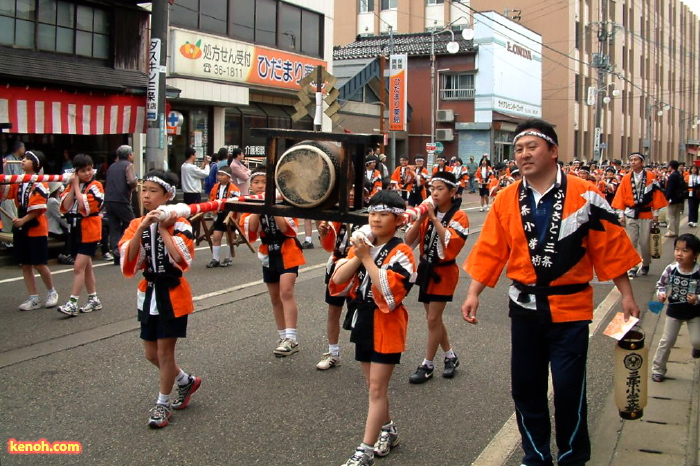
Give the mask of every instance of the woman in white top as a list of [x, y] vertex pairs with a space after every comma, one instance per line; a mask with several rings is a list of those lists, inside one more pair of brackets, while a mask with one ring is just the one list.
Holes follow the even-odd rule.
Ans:
[[691, 165], [689, 170], [688, 187], [688, 225], [691, 227], [698, 227], [698, 208], [700, 204], [700, 179], [699, 168], [695, 165]]

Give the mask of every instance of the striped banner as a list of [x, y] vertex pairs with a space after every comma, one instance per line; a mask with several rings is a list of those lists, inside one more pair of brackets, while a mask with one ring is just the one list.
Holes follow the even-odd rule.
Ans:
[[90, 135], [146, 133], [145, 97], [118, 95], [94, 95], [88, 94], [7, 86], [0, 88], [0, 122], [12, 123], [11, 133], [28, 134], [69, 134]]

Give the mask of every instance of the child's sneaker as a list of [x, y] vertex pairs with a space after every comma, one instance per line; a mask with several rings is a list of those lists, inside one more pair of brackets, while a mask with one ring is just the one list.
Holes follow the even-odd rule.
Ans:
[[216, 268], [220, 267], [220, 262], [216, 260], [212, 259], [206, 266], [206, 268]]
[[457, 367], [459, 367], [460, 363], [456, 355], [455, 357], [451, 358], [445, 357], [444, 362], [444, 370], [442, 376], [445, 378], [453, 378], [455, 374]]
[[280, 357], [285, 357], [293, 354], [299, 352], [299, 343], [295, 342], [288, 338], [285, 338], [281, 343], [274, 351], [275, 356]]
[[232, 265], [232, 263], [233, 263], [231, 258], [227, 257], [221, 262], [220, 266], [223, 267], [228, 267]]
[[57, 292], [55, 291], [57, 290], [51, 290], [53, 291], [49, 291], [45, 302], [45, 308], [51, 308], [56, 306], [58, 302], [59, 297]]
[[329, 351], [329, 353], [324, 353], [322, 360], [315, 367], [320, 370], [326, 370], [340, 365], [340, 357], [332, 355]]
[[69, 300], [66, 304], [57, 308], [58, 311], [69, 316], [77, 316], [78, 314], [78, 310], [77, 303], [73, 302]]
[[78, 310], [82, 313], [88, 313], [94, 311], [102, 310], [103, 307], [98, 297], [89, 297], [87, 303], [82, 307]]
[[426, 365], [420, 365], [416, 370], [409, 378], [409, 382], [415, 384], [421, 384], [432, 378], [433, 374], [434, 368], [431, 368]]
[[399, 445], [399, 435], [397, 431], [395, 426], [393, 424], [388, 428], [382, 428], [379, 438], [377, 442], [374, 447], [374, 454], [380, 457], [384, 457], [388, 455], [391, 449]]
[[19, 310], [24, 311], [39, 309], [41, 307], [41, 303], [39, 299], [37, 298], [33, 298], [29, 297], [26, 301], [19, 305]]
[[362, 448], [357, 448], [355, 452], [342, 466], [374, 466], [374, 458]]
[[190, 382], [186, 385], [180, 386], [179, 384], [177, 387], [177, 394], [173, 403], [172, 404], [172, 408], [178, 410], [183, 409], [187, 407], [190, 401], [191, 396], [197, 391], [201, 384], [201, 378], [193, 376], [190, 376]]
[[167, 405], [161, 404], [156, 404], [155, 407], [150, 410], [149, 415], [149, 419], [148, 423], [149, 427], [154, 428], [161, 428], [167, 426], [172, 413], [171, 412], [171, 407]]

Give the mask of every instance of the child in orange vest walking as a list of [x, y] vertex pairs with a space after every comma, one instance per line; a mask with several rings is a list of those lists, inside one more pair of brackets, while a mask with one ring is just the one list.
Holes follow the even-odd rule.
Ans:
[[[175, 349], [178, 339], [186, 337], [188, 317], [194, 310], [191, 288], [182, 274], [190, 268], [194, 253], [193, 229], [187, 219], [172, 213], [162, 220], [159, 208], [175, 197], [177, 178], [174, 174], [160, 170], [153, 170], [145, 176], [141, 197], [144, 208], [149, 211], [146, 216], [133, 219], [119, 242], [122, 274], [129, 279], [143, 269], [143, 279], [139, 282], [137, 296], [138, 319], [141, 323], [141, 338], [144, 342], [146, 358], [159, 369], [159, 392], [155, 407], [149, 413], [148, 425], [153, 429], [167, 426], [173, 409], [183, 409], [187, 407], [193, 394], [201, 386], [201, 379], [185, 373], [177, 364], [175, 358]], [[177, 385], [177, 393], [171, 405], [170, 396], [174, 381]]]
[[[90, 156], [83, 154], [77, 154], [73, 160], [74, 172], [68, 187], [63, 193], [60, 208], [67, 218], [70, 225], [70, 233], [71, 255], [74, 259], [73, 282], [70, 297], [66, 304], [57, 308], [58, 311], [71, 317], [77, 316], [78, 312], [86, 313], [102, 309], [102, 304], [97, 296], [95, 279], [92, 261], [97, 249], [97, 243], [101, 240], [102, 232], [102, 219], [99, 214], [104, 200], [104, 191], [101, 183], [94, 179], [93, 161]], [[85, 305], [78, 309], [78, 301], [84, 285], [88, 293], [88, 298]]]

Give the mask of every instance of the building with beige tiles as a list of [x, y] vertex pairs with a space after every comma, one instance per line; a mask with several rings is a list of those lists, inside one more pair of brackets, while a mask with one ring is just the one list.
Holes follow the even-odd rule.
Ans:
[[677, 159], [688, 162], [695, 160], [700, 142], [700, 42], [698, 17], [680, 0], [577, 0], [562, 2], [548, 2], [541, 0], [474, 0], [470, 2], [442, 0], [336, 0], [335, 11], [335, 27], [334, 44], [344, 45], [354, 41], [356, 36], [388, 34], [390, 30], [399, 34], [423, 32], [448, 26], [456, 28], [473, 27], [473, 12], [494, 10], [542, 36], [542, 117], [558, 126], [562, 160], [625, 158], [632, 151], [643, 151], [654, 163]]

